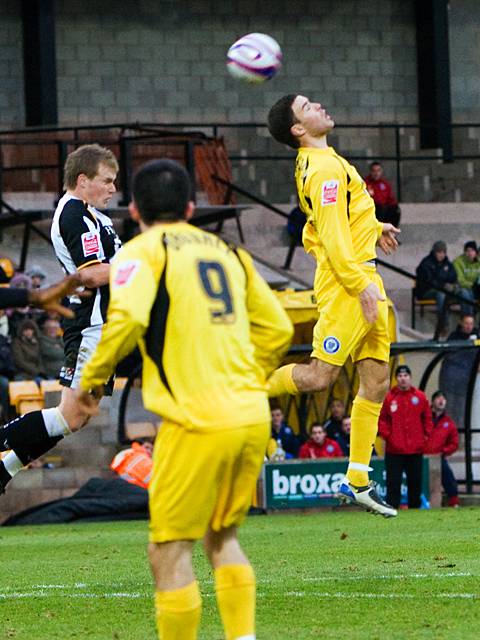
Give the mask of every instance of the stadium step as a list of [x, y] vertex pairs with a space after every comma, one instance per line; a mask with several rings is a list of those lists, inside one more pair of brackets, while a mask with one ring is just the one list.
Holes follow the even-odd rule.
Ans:
[[10, 516], [21, 511], [43, 503], [71, 496], [92, 477], [101, 477], [108, 478], [112, 477], [112, 472], [104, 468], [93, 467], [89, 461], [89, 466], [84, 466], [80, 468], [38, 469], [26, 469], [21, 471], [8, 487], [6, 493], [0, 499], [0, 523]]

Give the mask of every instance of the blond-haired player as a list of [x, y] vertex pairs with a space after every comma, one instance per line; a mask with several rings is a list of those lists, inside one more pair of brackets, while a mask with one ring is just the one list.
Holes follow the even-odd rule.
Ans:
[[167, 159], [146, 164], [134, 178], [131, 212], [144, 231], [122, 249], [111, 271], [111, 297], [107, 320], [98, 349], [84, 369], [77, 398], [86, 411], [97, 406], [92, 397], [98, 394], [119, 360], [139, 342], [143, 357], [143, 396], [145, 406], [165, 418], [155, 443], [153, 476], [150, 486], [150, 535], [149, 556], [156, 583], [157, 626], [161, 640], [192, 640], [197, 637], [201, 600], [192, 567], [193, 542], [203, 538], [205, 550], [214, 570], [218, 605], [228, 640], [254, 640], [255, 575], [237, 540], [237, 529], [247, 512], [269, 439], [270, 423], [266, 381], [288, 347], [292, 334], [292, 325], [273, 293], [255, 270], [249, 255], [226, 244], [219, 238], [187, 223], [193, 212], [188, 175], [181, 166]]
[[276, 371], [270, 381], [270, 395], [324, 390], [335, 381], [342, 366], [350, 355], [356, 364], [360, 379], [360, 387], [352, 407], [350, 459], [345, 481], [339, 491], [340, 498], [387, 517], [395, 516], [397, 512], [379, 497], [373, 483], [369, 483], [368, 473], [382, 402], [389, 385], [388, 365], [390, 345], [387, 326], [388, 312], [382, 280], [376, 271], [375, 262], [377, 244], [387, 253], [396, 249], [399, 230], [391, 225], [376, 222], [374, 203], [356, 169], [327, 145], [327, 134], [334, 128], [334, 121], [319, 104], [302, 95], [290, 94], [280, 99], [270, 110], [268, 120], [269, 130], [276, 140], [298, 150], [295, 175], [299, 201], [307, 219], [303, 234], [303, 243], [306, 251], [314, 256], [317, 262], [314, 287], [320, 315], [314, 330], [312, 359], [309, 364], [288, 365]]

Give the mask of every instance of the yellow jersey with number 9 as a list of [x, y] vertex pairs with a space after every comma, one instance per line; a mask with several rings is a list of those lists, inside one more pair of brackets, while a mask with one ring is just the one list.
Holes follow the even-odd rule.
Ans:
[[183, 222], [155, 225], [125, 245], [112, 265], [110, 302], [107, 321], [97, 352], [85, 369], [83, 384], [95, 386], [107, 372], [108, 350], [115, 349], [115, 326], [119, 328], [119, 341], [125, 324], [143, 328], [140, 343], [144, 364], [142, 386], [145, 407], [168, 420], [192, 429], [208, 427], [220, 429], [250, 425], [270, 420], [266, 389], [266, 378], [275, 369], [288, 346], [292, 335], [292, 326], [285, 312], [268, 286], [257, 273], [250, 257], [246, 252], [233, 248], [216, 236]]

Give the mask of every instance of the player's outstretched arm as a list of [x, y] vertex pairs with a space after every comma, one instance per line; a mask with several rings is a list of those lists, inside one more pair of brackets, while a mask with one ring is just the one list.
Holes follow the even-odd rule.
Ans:
[[377, 244], [382, 250], [385, 255], [389, 255], [395, 252], [398, 247], [398, 243], [397, 236], [401, 231], [389, 223], [384, 223], [383, 226], [382, 233], [378, 239]]
[[76, 274], [67, 277], [52, 286], [42, 289], [34, 289], [28, 291], [28, 302], [30, 305], [42, 308], [48, 311], [54, 311], [65, 317], [70, 318], [74, 317], [73, 311], [62, 306], [60, 302], [63, 298], [74, 293], [76, 289], [82, 285], [80, 277]]

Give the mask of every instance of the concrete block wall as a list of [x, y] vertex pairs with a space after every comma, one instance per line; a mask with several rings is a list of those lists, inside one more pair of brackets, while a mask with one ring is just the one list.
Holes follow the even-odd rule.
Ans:
[[[271, 0], [233, 0], [227, 4], [209, 0], [140, 0], [121, 12], [116, 1], [66, 0], [55, 4], [59, 119], [62, 125], [129, 121], [180, 122], [264, 122], [268, 108], [280, 95], [295, 90], [320, 99], [339, 123], [417, 122], [417, 93], [414, 3], [401, 0]], [[480, 82], [478, 78], [480, 4], [475, 0], [452, 0], [450, 4], [450, 40], [453, 118], [455, 122], [480, 121]], [[22, 126], [24, 119], [20, 2], [5, 0], [0, 5], [0, 127]], [[480, 162], [456, 162], [453, 169], [433, 171], [428, 163], [404, 163], [404, 201], [474, 201], [480, 197], [477, 179]], [[274, 81], [251, 87], [229, 77], [225, 65], [225, 51], [238, 36], [253, 31], [265, 31], [280, 41], [286, 62]], [[250, 169], [235, 163], [236, 175], [242, 186], [278, 201], [289, 201], [293, 188], [290, 168], [258, 160]], [[394, 152], [393, 137], [389, 131], [342, 130], [332, 136], [332, 143], [345, 155], [374, 157]], [[223, 129], [231, 153], [281, 154], [286, 152], [259, 129], [237, 131]], [[456, 150], [462, 153], [480, 152], [480, 128], [471, 128], [457, 133]], [[402, 149], [419, 154], [418, 133], [406, 128], [402, 134]], [[361, 160], [359, 170], [364, 173], [368, 163]], [[393, 164], [386, 169], [394, 176]]]
[[21, 24], [19, 16], [20, 3], [15, 0], [3, 0], [0, 5], [0, 128], [12, 128], [24, 126], [25, 114], [24, 108], [23, 87], [22, 43]]

